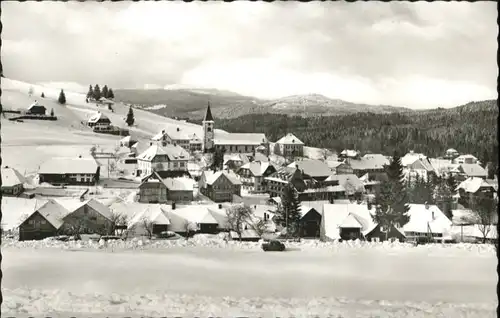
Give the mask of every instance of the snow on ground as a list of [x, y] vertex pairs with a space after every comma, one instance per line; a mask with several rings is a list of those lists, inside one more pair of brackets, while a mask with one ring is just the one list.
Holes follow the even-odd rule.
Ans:
[[495, 317], [496, 301], [496, 257], [492, 254], [481, 257], [470, 251], [456, 249], [454, 254], [428, 253], [428, 248], [405, 249], [405, 253], [390, 253], [391, 249], [305, 249], [279, 253], [266, 253], [257, 248], [241, 249], [216, 249], [199, 246], [162, 249], [136, 248], [105, 253], [104, 249], [19, 249], [2, 246], [3, 294], [2, 313], [19, 317], [19, 313], [58, 316], [88, 313], [120, 314], [133, 311], [137, 315], [161, 316], [174, 315], [229, 316], [240, 315], [272, 317], [281, 315], [300, 317], [310, 316], [371, 317]]
[[158, 104], [160, 105], [155, 105], [147, 107], [146, 107], [143, 109], [150, 110], [159, 110], [167, 107], [167, 105], [163, 104]]

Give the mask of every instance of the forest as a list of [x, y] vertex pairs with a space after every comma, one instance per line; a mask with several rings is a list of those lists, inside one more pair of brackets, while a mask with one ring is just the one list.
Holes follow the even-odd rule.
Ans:
[[290, 131], [308, 146], [324, 148], [339, 152], [345, 149], [354, 149], [359, 150], [363, 153], [382, 153], [391, 156], [395, 151], [404, 154], [411, 150], [419, 153], [423, 153], [430, 157], [438, 157], [443, 156], [445, 151], [451, 147], [463, 154], [473, 154], [483, 162], [492, 162], [496, 165], [498, 161], [498, 140], [497, 132], [498, 110], [496, 99], [487, 101], [475, 102], [449, 109], [441, 108], [430, 110], [402, 113], [376, 114], [372, 113], [360, 113], [338, 116], [321, 116], [305, 118], [298, 116], [290, 116], [278, 114], [250, 114], [235, 118], [223, 119], [216, 118], [216, 128], [236, 133], [262, 132], [272, 141], [276, 141]]

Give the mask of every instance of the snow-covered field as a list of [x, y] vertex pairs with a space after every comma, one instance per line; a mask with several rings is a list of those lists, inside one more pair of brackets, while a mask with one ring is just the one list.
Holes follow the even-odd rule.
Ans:
[[116, 243], [114, 247], [99, 248], [99, 243], [58, 243], [37, 242], [38, 249], [30, 242], [20, 243], [4, 242], [2, 248], [3, 296], [2, 312], [17, 317], [21, 314], [48, 315], [54, 317], [81, 316], [85, 313], [116, 315], [132, 313], [136, 315], [219, 316], [241, 315], [271, 317], [279, 316], [390, 317], [495, 317], [497, 276], [496, 271], [497, 260], [491, 246], [471, 245], [439, 245], [412, 247], [403, 244], [331, 243], [288, 243], [289, 251], [281, 253], [266, 253], [261, 251], [257, 243], [225, 243], [219, 239], [199, 236], [191, 240]]

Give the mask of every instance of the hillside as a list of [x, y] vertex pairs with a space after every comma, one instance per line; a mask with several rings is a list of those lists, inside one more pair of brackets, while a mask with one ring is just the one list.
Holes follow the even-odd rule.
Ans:
[[277, 140], [288, 132], [292, 132], [308, 146], [331, 149], [338, 152], [345, 148], [358, 149], [364, 152], [391, 154], [396, 150], [405, 153], [410, 150], [425, 153], [429, 156], [442, 156], [447, 148], [454, 148], [463, 153], [473, 153], [485, 162], [490, 161], [497, 162], [498, 154], [497, 125], [498, 111], [496, 99], [487, 101], [475, 102], [449, 109], [438, 109], [425, 111], [381, 114], [367, 113], [360, 113], [337, 116], [327, 116], [308, 118], [278, 114], [253, 114], [230, 119], [221, 119], [216, 122], [218, 128], [234, 132], [261, 132], [266, 134], [270, 140]]
[[297, 95], [271, 100], [265, 100], [236, 94], [236, 93], [211, 89], [197, 89], [177, 88], [173, 85], [169, 89], [127, 90], [115, 90], [115, 99], [125, 103], [137, 105], [152, 112], [166, 116], [188, 117], [192, 119], [202, 119], [208, 101], [211, 102], [213, 114], [218, 118], [235, 118], [243, 115], [268, 113], [307, 116], [321, 115], [326, 116], [351, 114], [359, 112], [388, 113], [413, 111], [407, 108], [382, 105], [357, 104], [335, 99], [331, 99], [319, 94]]

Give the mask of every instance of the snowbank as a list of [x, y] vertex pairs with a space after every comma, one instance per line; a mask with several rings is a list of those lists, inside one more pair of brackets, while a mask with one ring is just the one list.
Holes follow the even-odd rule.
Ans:
[[208, 297], [199, 295], [169, 294], [156, 293], [152, 294], [76, 294], [59, 290], [52, 290], [20, 289], [8, 290], [3, 288], [4, 299], [1, 308], [4, 314], [12, 316], [31, 314], [49, 314], [53, 317], [68, 317], [80, 313], [77, 317], [98, 313], [109, 314], [123, 317], [126, 313], [134, 312], [134, 316], [174, 316], [226, 317], [247, 316], [274, 317], [278, 316], [309, 317], [455, 317], [495, 317], [495, 304], [464, 304], [442, 303], [435, 304], [419, 302], [397, 302], [381, 300], [355, 300], [340, 298], [263, 298]]
[[[152, 240], [135, 238], [127, 241], [118, 240], [102, 243], [91, 241], [73, 241], [63, 242], [50, 238], [39, 241], [18, 241], [12, 238], [4, 238], [2, 241], [2, 248], [31, 248], [36, 249], [49, 248], [70, 249], [68, 250], [89, 248], [96, 249], [116, 250], [129, 249], [159, 249], [177, 247], [198, 247], [221, 248], [252, 249], [260, 249], [262, 242], [242, 242], [231, 240], [226, 240], [225, 235], [221, 234], [217, 235], [198, 234], [187, 240], [183, 238], [171, 240], [167, 239], [156, 239]], [[472, 244], [468, 243], [448, 244], [430, 244], [415, 246], [409, 243], [387, 242], [346, 241], [342, 242], [322, 242], [318, 240], [303, 240], [300, 242], [285, 242], [287, 249], [292, 250], [319, 250], [365, 250], [398, 252], [413, 251], [423, 251], [431, 255], [444, 255], [456, 251], [460, 251], [491, 255], [495, 253], [495, 247], [491, 244]]]

